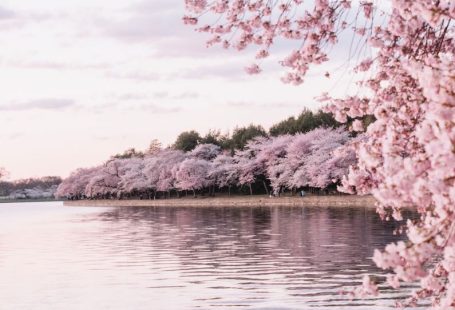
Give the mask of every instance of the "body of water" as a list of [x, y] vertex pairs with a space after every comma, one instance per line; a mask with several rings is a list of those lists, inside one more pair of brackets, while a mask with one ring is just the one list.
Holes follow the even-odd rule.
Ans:
[[363, 274], [375, 274], [380, 281], [382, 272], [375, 268], [371, 260], [373, 250], [399, 238], [392, 234], [394, 228], [391, 223], [383, 223], [373, 210], [360, 208], [303, 208], [297, 207], [243, 208], [123, 207], [117, 208], [95, 207], [63, 207], [60, 202], [0, 204], [0, 310], [61, 309], [69, 310], [102, 309], [294, 309], [389, 309], [406, 290], [398, 292], [383, 288], [381, 296], [369, 299], [352, 301], [340, 295], [339, 291], [360, 283]]

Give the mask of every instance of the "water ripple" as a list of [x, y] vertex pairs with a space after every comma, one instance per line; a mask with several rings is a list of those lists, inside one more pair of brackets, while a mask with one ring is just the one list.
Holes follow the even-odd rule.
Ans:
[[404, 286], [401, 291], [394, 291], [381, 284], [382, 296], [363, 300], [350, 300], [340, 295], [340, 290], [359, 284], [364, 274], [374, 274], [379, 281], [384, 282], [384, 275], [370, 262], [373, 249], [400, 238], [392, 234], [394, 225], [381, 222], [373, 211], [353, 208], [300, 208], [296, 207], [250, 208], [131, 208], [67, 208], [51, 203], [32, 203], [28, 204], [4, 204], [0, 206], [0, 310], [54, 309], [221, 309], [391, 309], [395, 298], [402, 298], [413, 286]]

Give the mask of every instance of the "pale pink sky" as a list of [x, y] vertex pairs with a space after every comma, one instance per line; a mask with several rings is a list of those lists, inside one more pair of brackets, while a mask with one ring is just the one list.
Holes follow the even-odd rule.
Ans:
[[[132, 147], [144, 150], [152, 139], [157, 138], [165, 145], [173, 142], [180, 131], [192, 129], [204, 133], [211, 129], [232, 130], [235, 125], [260, 124], [266, 127], [289, 116], [297, 114], [305, 107], [315, 109], [319, 104], [313, 99], [323, 91], [344, 93], [349, 79], [344, 74], [341, 83], [311, 74], [304, 85], [297, 87], [283, 84], [279, 78], [283, 73], [278, 62], [288, 47], [278, 48], [275, 55], [264, 63], [265, 74], [257, 76], [247, 76], [242, 69], [255, 59], [251, 51], [240, 53], [205, 47], [205, 36], [182, 24], [181, 20], [184, 10], [183, 0], [40, 0], [3, 0], [0, 6], [0, 81], [2, 88], [0, 107], [0, 164], [10, 172], [10, 179], [49, 175], [67, 176], [75, 168], [99, 164], [111, 155]], [[317, 69], [314, 73], [326, 72], [328, 66]]]

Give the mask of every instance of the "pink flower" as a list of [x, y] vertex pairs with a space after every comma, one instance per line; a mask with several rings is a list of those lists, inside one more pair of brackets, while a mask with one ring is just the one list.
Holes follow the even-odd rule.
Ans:
[[363, 72], [369, 70], [373, 62], [371, 59], [365, 59], [367, 60], [363, 60], [356, 68], [356, 72], [357, 71]]
[[371, 2], [363, 1], [365, 2], [361, 2], [361, 7], [362, 7], [366, 18], [371, 18], [372, 14], [373, 7], [373, 3]]
[[187, 9], [196, 13], [200, 13], [200, 12], [204, 11], [207, 5], [207, 1], [205, 0], [185, 0], [185, 4]]
[[198, 19], [193, 17], [185, 16], [184, 15], [183, 20], [184, 24], [189, 25], [196, 25], [198, 21]]
[[253, 64], [247, 67], [245, 67], [245, 71], [249, 74], [251, 75], [258, 74], [262, 71], [260, 68], [257, 64]]
[[352, 129], [355, 131], [361, 132], [365, 130], [364, 129], [362, 121], [358, 120], [354, 120], [352, 124]]

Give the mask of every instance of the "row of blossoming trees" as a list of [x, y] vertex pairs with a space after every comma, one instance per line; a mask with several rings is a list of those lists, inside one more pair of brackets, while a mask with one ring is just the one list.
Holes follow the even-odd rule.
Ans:
[[228, 152], [223, 152], [220, 147], [212, 144], [200, 144], [193, 151], [185, 152], [170, 148], [156, 151], [143, 157], [113, 158], [102, 165], [96, 167], [77, 170], [61, 183], [55, 195], [72, 199], [89, 198], [111, 198], [138, 197], [155, 198], [158, 196], [170, 196], [172, 190], [178, 197], [181, 192], [196, 194], [199, 190], [211, 193], [222, 190], [230, 194], [232, 188], [244, 188], [253, 195], [253, 185], [264, 187], [263, 191], [278, 195], [284, 191], [302, 188], [323, 189], [335, 186], [347, 172], [349, 166], [357, 161], [351, 146], [353, 140], [345, 129], [319, 128], [307, 133], [274, 137], [258, 137], [249, 141], [244, 149], [235, 151], [233, 155]]

